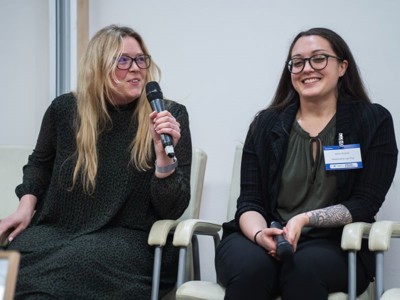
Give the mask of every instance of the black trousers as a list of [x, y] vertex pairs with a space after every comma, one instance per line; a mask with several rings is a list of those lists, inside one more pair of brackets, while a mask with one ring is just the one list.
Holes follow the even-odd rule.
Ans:
[[[341, 249], [340, 241], [325, 239], [316, 239], [299, 242], [293, 258], [290, 262], [282, 263], [268, 255], [266, 250], [250, 241], [240, 233], [232, 233], [221, 241], [217, 249], [215, 261], [218, 282], [226, 287], [225, 300], [242, 300], [246, 299], [257, 300], [272, 300], [279, 296], [284, 300], [326, 300], [329, 293], [338, 292], [348, 293], [348, 262], [347, 253]], [[360, 262], [357, 260], [357, 294], [361, 294], [369, 285], [369, 281]]]

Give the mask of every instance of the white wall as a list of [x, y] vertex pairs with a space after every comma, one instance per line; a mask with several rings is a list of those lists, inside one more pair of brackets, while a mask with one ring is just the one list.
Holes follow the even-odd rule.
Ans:
[[49, 21], [48, 0], [0, 0], [0, 39], [1, 43], [0, 52], [0, 89], [1, 93], [0, 102], [0, 144], [35, 144], [42, 116], [49, 103]]
[[[98, 0], [90, 2], [90, 36], [100, 28], [111, 23], [132, 26], [144, 36], [153, 57], [163, 70], [161, 86], [166, 97], [177, 100], [187, 106], [190, 115], [193, 144], [204, 149], [208, 154], [208, 161], [201, 214], [202, 218], [220, 222], [225, 221], [225, 216], [234, 149], [235, 144], [243, 141], [249, 124], [257, 111], [267, 106], [274, 93], [290, 43], [298, 31], [318, 26], [328, 27], [338, 32], [347, 41], [355, 56], [372, 99], [382, 104], [392, 112], [399, 142], [399, 107], [397, 90], [400, 66], [400, 21], [398, 17], [400, 2], [393, 0], [339, 0], [332, 2], [305, 0], [301, 1], [235, 0], [203, 0], [199, 1], [165, 0]], [[0, 73], [0, 82], [2, 90], [0, 117], [0, 144], [18, 143], [22, 144], [34, 142], [40, 125], [41, 117], [48, 102], [48, 47], [47, 0], [0, 0], [0, 21], [3, 26], [0, 35], [2, 42], [0, 64], [5, 71]], [[400, 219], [399, 186], [398, 171], [393, 186], [378, 217], [388, 219]], [[399, 243], [395, 241], [393, 249], [386, 257], [386, 287], [399, 286], [400, 276], [396, 268], [400, 267]], [[201, 240], [203, 279], [214, 279], [214, 268], [210, 241]], [[17, 65], [12, 58], [17, 54], [23, 58]]]

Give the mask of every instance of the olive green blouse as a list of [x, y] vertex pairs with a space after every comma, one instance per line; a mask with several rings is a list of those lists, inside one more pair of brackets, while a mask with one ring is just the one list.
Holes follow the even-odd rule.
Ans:
[[[336, 188], [336, 178], [333, 172], [326, 172], [323, 154], [323, 146], [333, 145], [336, 131], [336, 118], [334, 116], [323, 130], [315, 137], [311, 137], [308, 132], [304, 131], [296, 120], [292, 127], [289, 140], [288, 150], [282, 175], [277, 210], [282, 219], [286, 222], [292, 217], [301, 213], [333, 205]], [[312, 228], [303, 228], [303, 235], [316, 235], [308, 231]], [[318, 237], [323, 232], [318, 231]]]

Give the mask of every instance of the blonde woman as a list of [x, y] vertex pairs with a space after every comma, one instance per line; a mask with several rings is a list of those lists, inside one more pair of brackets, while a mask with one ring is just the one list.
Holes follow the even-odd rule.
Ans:
[[[0, 235], [6, 235], [9, 242], [7, 248], [21, 251], [22, 257], [15, 299], [150, 299], [153, 251], [147, 244], [148, 233], [155, 220], [166, 218], [179, 218], [188, 204], [190, 196], [191, 141], [187, 111], [184, 105], [165, 99], [166, 112], [153, 112], [144, 92], [146, 83], [159, 79], [160, 71], [153, 61], [141, 36], [131, 28], [112, 25], [99, 30], [91, 40], [79, 66], [78, 85], [76, 92], [62, 95], [56, 98], [45, 113], [36, 146], [23, 171], [23, 182], [15, 189], [20, 201], [18, 210], [0, 223]], [[177, 254], [173, 248], [165, 247], [161, 294], [168, 292], [174, 285]], [[160, 139], [161, 133], [172, 136], [177, 160], [166, 155]]]

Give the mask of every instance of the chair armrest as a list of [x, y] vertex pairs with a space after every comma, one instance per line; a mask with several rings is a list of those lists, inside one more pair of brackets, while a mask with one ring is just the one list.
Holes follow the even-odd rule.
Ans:
[[179, 247], [188, 247], [192, 240], [193, 234], [200, 235], [207, 235], [216, 236], [221, 229], [222, 225], [217, 223], [199, 219], [189, 219], [187, 220], [181, 221], [178, 225], [175, 230], [173, 241], [173, 245]]
[[153, 224], [149, 234], [148, 240], [148, 244], [151, 246], [165, 246], [168, 236], [176, 227], [180, 221], [178, 220], [158, 220]]
[[343, 229], [341, 244], [342, 249], [345, 250], [357, 250], [357, 251], [361, 249], [361, 243], [363, 238], [367, 238], [369, 233], [371, 229], [372, 224], [371, 223], [361, 222], [355, 222], [353, 223], [347, 224]]
[[375, 222], [372, 226], [370, 235], [369, 240], [369, 249], [372, 251], [387, 251], [390, 246], [390, 242], [392, 237], [400, 237], [400, 223], [393, 221], [388, 221], [379, 221]]

